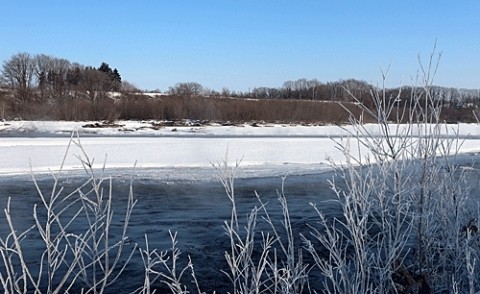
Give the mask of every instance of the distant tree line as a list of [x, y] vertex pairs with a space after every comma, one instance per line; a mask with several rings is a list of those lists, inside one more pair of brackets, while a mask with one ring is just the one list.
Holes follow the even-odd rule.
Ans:
[[[238, 92], [232, 91], [227, 88], [223, 88], [220, 92], [206, 88], [196, 82], [192, 82], [178, 83], [169, 89], [166, 93], [170, 95], [190, 97], [200, 96], [242, 98], [265, 99], [296, 100], [328, 101], [347, 102], [361, 102], [373, 108], [371, 97], [378, 88], [364, 81], [352, 79], [323, 83], [315, 79], [310, 80], [303, 78], [302, 79], [286, 81], [281, 87], [258, 87], [246, 92]], [[430, 89], [432, 96], [439, 100], [443, 107], [448, 108], [476, 108], [480, 106], [480, 90], [460, 89], [435, 86]], [[412, 92], [421, 90], [409, 86], [405, 86], [400, 88], [395, 88], [385, 89], [385, 95], [390, 99], [395, 100], [395, 103], [402, 106], [411, 102]]]
[[[352, 79], [323, 83], [317, 80], [298, 79], [298, 80], [284, 82], [282, 87], [277, 88], [265, 87], [254, 88], [250, 93], [241, 93], [235, 96], [246, 97], [250, 97], [260, 99], [283, 99], [306, 100], [339, 101], [341, 102], [346, 101], [354, 102], [353, 97], [368, 105], [370, 102], [372, 93], [378, 89], [374, 86], [363, 81]], [[457, 108], [471, 108], [480, 106], [480, 90], [449, 88], [445, 87], [435, 86], [430, 89], [432, 96], [437, 98], [444, 107]], [[420, 90], [413, 87], [407, 86], [396, 88], [385, 89], [386, 98], [393, 99], [400, 105], [410, 102], [412, 92]]]
[[[219, 91], [209, 89], [196, 82], [179, 82], [160, 95], [143, 93], [131, 84], [123, 80], [119, 71], [103, 61], [99, 67], [86, 66], [63, 59], [43, 54], [33, 55], [23, 52], [14, 55], [3, 63], [0, 73], [0, 118], [12, 117], [29, 118], [52, 118], [69, 120], [133, 118], [147, 118], [149, 114], [157, 118], [181, 117], [192, 118], [197, 111], [190, 106], [200, 107], [200, 103], [193, 103], [194, 99], [203, 98], [245, 98], [261, 100], [320, 101], [332, 101], [345, 103], [360, 102], [373, 109], [372, 94], [380, 89], [364, 81], [352, 79], [324, 83], [315, 79], [301, 79], [285, 81], [281, 87], [257, 87], [245, 92], [233, 91], [225, 87]], [[444, 112], [448, 114], [451, 121], [466, 119], [463, 115], [480, 106], [480, 90], [470, 90], [440, 87], [432, 87], [430, 91], [448, 111]], [[419, 90], [413, 87], [383, 89], [386, 96], [399, 106], [408, 106], [411, 102], [412, 92]], [[208, 99], [208, 104], [216, 111], [216, 115], [202, 115], [203, 118], [225, 117], [217, 113], [222, 109], [227, 112], [225, 103]], [[247, 117], [259, 118], [258, 113], [266, 113], [272, 110], [256, 110], [256, 114], [252, 116], [246, 114], [238, 115], [243, 110], [239, 110], [231, 120], [241, 120]], [[300, 120], [302, 116], [297, 113], [291, 117]], [[304, 118], [310, 122], [314, 116], [310, 114]], [[175, 97], [189, 104], [175, 102]], [[227, 99], [229, 103], [233, 105], [232, 99]], [[278, 104], [257, 104], [261, 105], [280, 105]], [[178, 110], [180, 106], [188, 109]], [[469, 111], [455, 111], [460, 109]], [[175, 115], [168, 112], [173, 111]]]

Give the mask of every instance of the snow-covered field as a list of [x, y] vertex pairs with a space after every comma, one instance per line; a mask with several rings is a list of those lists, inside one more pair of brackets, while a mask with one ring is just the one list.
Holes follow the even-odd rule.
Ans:
[[[266, 124], [255, 125], [223, 126], [218, 124], [202, 125], [192, 123], [185, 126], [159, 126], [158, 122], [150, 121], [121, 121], [110, 124], [98, 122], [11, 121], [0, 123], [0, 174], [6, 175], [28, 173], [31, 165], [34, 172], [45, 172], [59, 168], [70, 141], [72, 132], [78, 132], [82, 146], [89, 157], [94, 160], [97, 167], [102, 166], [105, 161], [108, 168], [131, 168], [135, 165], [139, 168], [169, 168], [178, 170], [185, 167], [184, 172], [192, 171], [188, 167], [206, 168], [227, 158], [230, 163], [242, 159], [242, 165], [247, 168], [253, 168], [260, 172], [287, 172], [325, 168], [329, 160], [341, 163], [343, 154], [336, 148], [333, 140], [346, 140], [349, 127], [327, 126], [272, 125]], [[476, 124], [446, 125], [442, 130], [445, 136], [452, 136], [456, 131], [463, 141], [461, 153], [480, 152], [480, 126]], [[64, 168], [70, 170], [81, 169], [81, 164], [77, 157], [83, 152], [73, 143], [67, 153]], [[366, 125], [372, 135], [379, 134], [378, 125]]]

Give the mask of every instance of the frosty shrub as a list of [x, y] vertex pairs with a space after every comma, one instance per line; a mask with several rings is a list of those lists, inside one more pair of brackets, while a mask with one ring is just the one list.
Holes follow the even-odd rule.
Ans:
[[[456, 134], [456, 128], [440, 123], [441, 102], [433, 95], [431, 89], [438, 63], [433, 52], [426, 66], [421, 63], [421, 86], [412, 91], [410, 101], [400, 106], [397, 97], [386, 97], [384, 87], [371, 93], [375, 108], [371, 110], [357, 100], [365, 115], [374, 117], [377, 123], [372, 126], [353, 116], [350, 122], [353, 128], [348, 139], [336, 141], [338, 148], [345, 154], [345, 163], [337, 167], [337, 175], [330, 184], [342, 207], [343, 216], [328, 218], [321, 209], [321, 204], [312, 204], [319, 217], [319, 223], [310, 224], [312, 231], [310, 236], [303, 237], [307, 249], [315, 259], [315, 264], [327, 279], [323, 286], [326, 293], [475, 293], [480, 289], [478, 260], [479, 248], [477, 199], [473, 199], [469, 192], [467, 177], [456, 161], [461, 141]], [[319, 256], [319, 248], [327, 248], [331, 254], [327, 257]], [[339, 188], [338, 181], [345, 182], [346, 188]]]
[[[24, 231], [18, 232], [16, 228], [10, 205], [10, 198], [4, 211], [9, 230], [0, 236], [0, 254], [2, 261], [0, 275], [0, 281], [3, 293], [64, 293], [68, 292], [83, 293], [102, 293], [116, 282], [128, 264], [136, 249], [136, 245], [127, 245], [127, 231], [131, 214], [135, 204], [132, 190], [128, 191], [127, 203], [120, 227], [120, 234], [113, 237], [110, 231], [114, 224], [113, 219], [114, 214], [112, 204], [112, 180], [98, 175], [93, 168], [93, 161], [84, 153], [78, 157], [84, 168], [87, 176], [86, 180], [72, 192], [66, 192], [60, 183], [60, 179], [63, 172], [63, 163], [58, 172], [52, 173], [53, 183], [51, 190], [44, 192], [37, 182], [36, 178], [32, 176], [41, 204], [33, 207], [34, 225]], [[29, 247], [25, 242], [29, 237], [41, 241], [41, 253], [33, 257]], [[72, 144], [78, 145], [83, 152], [79, 139], [72, 136], [65, 157], [68, 153]]]

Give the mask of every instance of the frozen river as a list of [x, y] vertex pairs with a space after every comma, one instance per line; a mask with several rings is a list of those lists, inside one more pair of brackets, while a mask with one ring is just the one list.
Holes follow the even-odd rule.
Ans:
[[[102, 167], [105, 162], [107, 168], [131, 168], [135, 166], [139, 168], [192, 167], [208, 167], [225, 159], [231, 164], [241, 160], [243, 165], [247, 167], [257, 167], [262, 170], [268, 169], [272, 172], [286, 170], [294, 171], [299, 168], [325, 168], [331, 159], [336, 162], [342, 162], [343, 155], [330, 138], [322, 137], [86, 137], [79, 139], [87, 156], [94, 161], [96, 167]], [[83, 150], [73, 143], [68, 148], [70, 139], [63, 137], [46, 137], [30, 138], [9, 137], [0, 139], [0, 174], [24, 174], [30, 172], [30, 164], [34, 172], [42, 172], [59, 169], [65, 156], [64, 169], [81, 169], [81, 163], [77, 156], [83, 157]], [[463, 141], [461, 152], [471, 152], [480, 149], [480, 139], [474, 138]], [[352, 143], [352, 150], [354, 153], [356, 145]]]
[[[178, 232], [178, 245], [184, 254], [181, 264], [185, 263], [189, 254], [196, 267], [202, 288], [208, 292], [225, 290], [229, 279], [218, 270], [227, 268], [224, 253], [228, 248], [229, 241], [222, 226], [225, 220], [229, 219], [231, 206], [221, 184], [216, 177], [218, 171], [211, 165], [227, 159], [230, 164], [242, 159], [236, 186], [239, 216], [244, 219], [249, 211], [258, 203], [255, 197], [255, 190], [268, 202], [272, 217], [279, 218], [281, 212], [276, 202], [277, 192], [282, 186], [282, 176], [290, 175], [286, 181], [286, 190], [292, 211], [292, 222], [297, 230], [307, 232], [306, 222], [315, 216], [314, 210], [309, 206], [309, 202], [319, 202], [333, 196], [326, 180], [331, 177], [326, 157], [336, 151], [329, 138], [299, 137], [130, 137], [111, 136], [80, 138], [81, 148], [67, 137], [54, 137], [0, 137], [0, 170], [3, 175], [0, 179], [0, 207], [4, 209], [10, 196], [13, 216], [17, 230], [21, 231], [34, 224], [32, 216], [34, 205], [41, 205], [41, 201], [28, 173], [31, 166], [42, 190], [48, 195], [53, 185], [51, 177], [46, 171], [59, 169], [65, 155], [64, 171], [61, 175], [60, 185], [68, 192], [79, 186], [85, 179], [79, 156], [84, 157], [83, 151], [94, 161], [96, 169], [102, 167], [105, 160], [107, 169], [104, 176], [113, 176], [114, 209], [120, 213], [124, 212], [131, 177], [133, 181], [134, 197], [138, 202], [133, 212], [129, 230], [129, 248], [136, 243], [144, 247], [144, 235], [148, 234], [151, 248], [166, 250], [170, 248], [169, 230]], [[127, 274], [130, 278], [117, 283], [111, 290], [115, 292], [133, 290], [142, 284], [143, 268], [140, 256], [136, 254], [127, 270]], [[30, 234], [23, 244], [28, 247], [27, 257], [31, 260], [39, 260], [42, 250], [36, 234]], [[0, 215], [0, 232], [7, 232], [5, 216]], [[88, 223], [80, 221], [75, 224], [75, 229], [82, 231]], [[119, 236], [118, 225], [116, 225], [111, 237]]]
[[[255, 165], [272, 166], [290, 164], [298, 164], [309, 165], [326, 163], [327, 155], [334, 156], [339, 153], [328, 138], [296, 138], [286, 137], [282, 138], [266, 137], [215, 138], [193, 137], [188, 138], [182, 137], [88, 137], [79, 139], [88, 157], [95, 160], [96, 166], [102, 166], [106, 158], [106, 166], [112, 168], [126, 168], [136, 166], [140, 168], [173, 167], [208, 167], [227, 158], [230, 163], [241, 160], [245, 166]], [[5, 173], [23, 173], [28, 172], [30, 162], [34, 171], [42, 171], [59, 168], [69, 143], [69, 138], [52, 137], [48, 138], [0, 138], [0, 172]], [[81, 149], [73, 143], [68, 151], [65, 163], [65, 168], [78, 170], [81, 166], [77, 156], [82, 155]]]
[[[228, 278], [220, 271], [229, 269], [224, 255], [229, 249], [230, 243], [222, 225], [230, 219], [231, 205], [220, 182], [215, 177], [216, 170], [211, 167], [160, 167], [158, 168], [128, 169], [118, 168], [107, 170], [107, 175], [113, 174], [113, 208], [115, 212], [110, 238], [117, 240], [121, 234], [122, 218], [126, 205], [130, 182], [133, 177], [133, 197], [138, 201], [133, 211], [129, 225], [127, 250], [136, 244], [145, 249], [145, 234], [148, 234], [150, 249], [167, 250], [171, 247], [169, 231], [177, 232], [178, 248], [183, 252], [178, 264], [185, 265], [190, 255], [202, 290], [211, 293], [215, 290], [220, 294], [231, 290]], [[306, 224], [315, 225], [319, 218], [309, 203], [315, 203], [322, 212], [332, 216], [341, 215], [341, 209], [328, 183], [333, 177], [333, 172], [321, 166], [303, 165], [283, 165], [278, 167], [268, 166], [253, 166], [241, 168], [235, 185], [237, 210], [240, 221], [244, 226], [248, 212], [259, 204], [255, 196], [256, 191], [266, 204], [271, 218], [279, 223], [283, 218], [277, 199], [277, 193], [282, 189], [282, 176], [289, 173], [284, 186], [297, 246], [301, 246], [300, 233], [308, 236], [311, 229]], [[11, 197], [12, 215], [16, 230], [21, 231], [35, 224], [32, 217], [34, 205], [43, 206], [31, 178], [23, 175], [0, 176], [0, 205], [2, 209], [6, 207], [8, 197]], [[136, 289], [143, 284], [143, 266], [141, 258], [137, 251], [132, 259], [123, 278], [116, 282], [106, 293], [126, 293]], [[39, 235], [33, 230], [22, 243], [28, 249], [25, 253], [35, 269], [43, 249]], [[59, 183], [65, 194], [80, 186], [85, 180], [81, 172], [68, 171], [61, 176]], [[479, 171], [477, 167], [471, 168], [471, 156], [463, 156], [459, 162], [467, 167], [470, 175], [469, 187], [475, 196], [479, 193], [478, 181]], [[40, 174], [36, 176], [41, 190], [48, 196], [53, 186], [53, 181], [48, 174]], [[89, 225], [82, 216], [69, 229], [76, 232], [83, 232]], [[0, 233], [9, 232], [3, 213], [0, 217]], [[316, 273], [314, 269], [310, 272], [312, 287], [318, 287], [321, 280], [315, 277]], [[270, 230], [267, 224], [259, 218], [257, 232]], [[167, 289], [157, 282], [160, 293], [166, 293]], [[313, 264], [306, 253], [303, 258], [306, 263]]]
[[[135, 166], [143, 168], [174, 167], [210, 167], [212, 163], [220, 162], [228, 157], [229, 164], [242, 159], [242, 165], [266, 168], [276, 170], [286, 165], [293, 167], [301, 165], [309, 169], [311, 165], [324, 166], [330, 160], [342, 163], [344, 156], [331, 138], [338, 141], [346, 138], [353, 130], [351, 126], [336, 126], [262, 125], [254, 127], [250, 125], [234, 126], [166, 127], [155, 128], [155, 122], [119, 121], [113, 126], [84, 122], [14, 121], [0, 123], [0, 174], [24, 173], [30, 171], [30, 163], [34, 171], [38, 172], [59, 169], [70, 141], [69, 137], [73, 130], [80, 134], [80, 141], [87, 155], [100, 167], [106, 159], [106, 166], [112, 168], [129, 168]], [[457, 133], [462, 143], [459, 152], [480, 152], [480, 125], [476, 124], [441, 125], [441, 136], [451, 136]], [[71, 146], [65, 160], [64, 169], [76, 169], [82, 167], [77, 157], [83, 153], [77, 146]], [[381, 130], [378, 125], [371, 124], [363, 126], [370, 136], [381, 136]], [[402, 134], [407, 125], [391, 125], [391, 132]], [[356, 152], [356, 142], [352, 141], [351, 152]], [[421, 132], [415, 128], [412, 133]]]

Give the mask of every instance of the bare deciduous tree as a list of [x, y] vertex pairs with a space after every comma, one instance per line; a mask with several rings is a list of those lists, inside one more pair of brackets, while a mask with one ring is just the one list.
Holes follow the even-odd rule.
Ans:
[[203, 86], [200, 84], [196, 82], [184, 82], [182, 83], [177, 83], [174, 87], [170, 87], [170, 88], [168, 92], [173, 95], [184, 96], [190, 97], [195, 96], [202, 94], [203, 90]]
[[90, 100], [92, 108], [92, 114], [94, 119], [98, 119], [98, 110], [96, 106], [98, 101], [102, 98], [106, 97], [106, 91], [105, 86], [108, 81], [108, 77], [102, 72], [88, 66], [83, 72], [82, 76], [80, 80], [80, 87], [88, 96]]
[[52, 62], [53, 57], [43, 54], [39, 54], [34, 57], [35, 70], [35, 74], [37, 79], [38, 86], [40, 93], [40, 99], [41, 97], [42, 101], [46, 94], [47, 88], [47, 73], [51, 70], [53, 61]]
[[65, 96], [67, 90], [66, 79], [67, 73], [71, 66], [71, 64], [68, 60], [64, 59], [54, 58], [53, 61], [51, 70], [48, 73], [47, 79], [52, 92], [52, 96], [58, 99]]
[[22, 52], [24, 53], [19, 53], [11, 57], [11, 59], [3, 63], [2, 75], [4, 79], [7, 83], [12, 89], [16, 90], [16, 95], [21, 101], [25, 102], [31, 98], [31, 89], [32, 81], [34, 77], [35, 69], [35, 65], [34, 60], [29, 53]]

